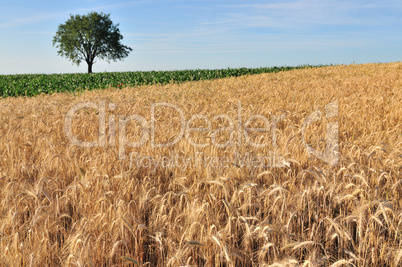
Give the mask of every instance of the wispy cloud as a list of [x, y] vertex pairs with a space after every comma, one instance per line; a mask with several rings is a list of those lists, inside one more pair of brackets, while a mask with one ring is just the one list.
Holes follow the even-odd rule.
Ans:
[[337, 34], [305, 35], [299, 35], [285, 33], [273, 35], [266, 35], [255, 33], [244, 33], [240, 36], [229, 30], [225, 31], [223, 27], [221, 31], [216, 28], [216, 32], [212, 31], [186, 32], [171, 34], [145, 34], [131, 35], [137, 44], [132, 48], [140, 53], [176, 53], [180, 54], [187, 53], [227, 53], [240, 52], [244, 53], [253, 52], [301, 51], [327, 51], [336, 48], [356, 48], [369, 43], [370, 39], [363, 35], [359, 36], [352, 33], [341, 38]]
[[96, 11], [100, 12], [106, 10], [111, 10], [125, 8], [129, 8], [142, 5], [148, 3], [152, 1], [141, 0], [137, 0], [139, 1], [130, 1], [117, 3], [105, 5], [95, 6], [83, 8], [79, 8], [72, 11], [69, 13], [85, 12]]
[[386, 8], [391, 10], [402, 9], [402, 3], [395, 1], [380, 1], [368, 3], [356, 1], [354, 2], [350, 1], [304, 0], [296, 0], [298, 1], [270, 3], [231, 4], [221, 6], [228, 10], [223, 19], [205, 23], [217, 23], [221, 22], [236, 23], [236, 27], [264, 27], [281, 29], [282, 28], [302, 28], [308, 26], [326, 26], [371, 25], [377, 25], [394, 20], [398, 20], [399, 16], [394, 18], [388, 17], [385, 21], [382, 15], [376, 15], [381, 13], [375, 12], [380, 8]]
[[22, 62], [15, 60], [11, 60], [3, 62], [7, 65], [18, 64]]
[[53, 13], [48, 13], [32, 15], [32, 16], [16, 18], [12, 18], [6, 21], [0, 22], [0, 29], [11, 28], [19, 27], [20, 26], [29, 25], [42, 22], [47, 20], [56, 18], [63, 14], [64, 13], [58, 12], [51, 12]]
[[[221, 5], [215, 6], [221, 11], [221, 16], [215, 20], [213, 16], [206, 16], [203, 20], [193, 24], [189, 24], [184, 30], [175, 30], [170, 32], [134, 33], [125, 35], [135, 43], [134, 50], [144, 53], [188, 53], [195, 52], [199, 53], [210, 52], [216, 53], [249, 52], [303, 51], [328, 51], [332, 49], [355, 48], [365, 46], [372, 42], [372, 38], [356, 29], [352, 29], [347, 26], [362, 23], [362, 19], [352, 13], [361, 8], [372, 11], [380, 3], [372, 3], [368, 5], [361, 5], [353, 3], [338, 4], [327, 1], [316, 1], [298, 0], [284, 3]], [[315, 27], [336, 26], [336, 30], [332, 32], [316, 31]], [[344, 27], [343, 31], [338, 27]], [[265, 30], [269, 27], [273, 30]]]
[[52, 12], [33, 14], [35, 15], [20, 17], [12, 17], [6, 20], [0, 21], [0, 29], [12, 28], [44, 22], [50, 20], [57, 18], [68, 16], [70, 14], [83, 13], [85, 12], [96, 11], [100, 12], [105, 10], [109, 10], [125, 8], [131, 7], [143, 4], [147, 2], [142, 0], [140, 1], [132, 1], [117, 3], [106, 5], [94, 5], [94, 6], [78, 8], [69, 10]]

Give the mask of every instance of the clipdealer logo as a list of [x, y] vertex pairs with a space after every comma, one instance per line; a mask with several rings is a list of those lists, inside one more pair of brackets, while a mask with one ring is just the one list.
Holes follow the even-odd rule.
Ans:
[[[115, 147], [118, 133], [118, 153], [120, 161], [126, 159], [126, 147], [136, 148], [141, 147], [150, 141], [151, 148], [161, 148], [173, 146], [184, 138], [190, 145], [196, 148], [203, 148], [211, 145], [220, 149], [236, 145], [240, 146], [244, 144], [256, 148], [261, 148], [269, 146], [277, 147], [277, 126], [279, 122], [285, 118], [285, 115], [273, 116], [269, 119], [261, 115], [251, 115], [243, 121], [241, 101], [237, 102], [237, 115], [234, 120], [226, 114], [222, 114], [216, 115], [211, 119], [204, 115], [193, 115], [186, 121], [184, 113], [179, 106], [166, 102], [152, 103], [150, 107], [150, 120], [148, 121], [142, 116], [135, 114], [126, 116], [122, 115], [107, 114], [107, 110], [112, 111], [116, 110], [116, 105], [102, 100], [97, 103], [93, 102], [83, 102], [76, 104], [70, 108], [65, 117], [64, 130], [67, 137], [73, 145], [81, 147]], [[302, 134], [303, 144], [308, 152], [312, 155], [331, 165], [335, 165], [339, 162], [338, 133], [338, 121], [327, 123], [326, 140], [326, 148], [324, 152], [318, 151], [307, 145], [304, 138], [305, 128], [316, 121], [322, 119], [323, 114], [319, 109], [310, 114], [305, 120], [302, 125]], [[86, 141], [80, 140], [74, 135], [72, 129], [74, 116], [80, 109], [91, 108], [97, 110], [99, 127], [98, 132], [98, 140], [92, 141]], [[180, 125], [180, 132], [166, 142], [156, 142], [156, 120], [155, 115], [158, 109], [167, 108], [171, 109], [177, 113]], [[141, 128], [140, 133], [140, 138], [134, 142], [129, 140], [126, 135], [126, 127], [129, 122], [133, 122], [139, 124]], [[327, 119], [338, 116], [338, 102], [334, 101], [325, 106], [324, 110], [324, 114]], [[261, 133], [270, 134], [272, 141], [265, 143], [258, 143], [251, 141], [250, 133]], [[283, 157], [276, 154], [276, 152], [269, 151], [268, 153], [270, 158], [274, 158], [269, 167], [282, 167], [287, 165]], [[203, 133], [210, 132], [210, 142], [206, 143], [198, 143], [190, 137], [193, 132]], [[212, 129], [212, 121], [221, 120], [227, 121], [228, 126], [216, 129]], [[221, 143], [217, 136], [223, 132], [228, 132], [230, 136], [226, 143]], [[263, 122], [265, 127], [257, 128], [249, 126], [256, 121]], [[190, 127], [196, 121], [203, 121], [206, 127]], [[169, 160], [164, 159], [164, 162], [169, 162]], [[280, 162], [274, 159], [281, 159]]]

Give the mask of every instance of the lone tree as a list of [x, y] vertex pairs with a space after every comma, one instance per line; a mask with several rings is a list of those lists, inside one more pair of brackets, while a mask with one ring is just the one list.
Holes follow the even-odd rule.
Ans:
[[53, 46], [58, 47], [58, 55], [66, 57], [74, 63], [78, 65], [84, 60], [88, 65], [88, 73], [92, 73], [92, 66], [95, 62], [96, 58], [108, 61], [106, 62], [121, 60], [125, 57], [127, 57], [132, 48], [122, 45], [121, 41], [123, 38], [118, 28], [119, 24], [113, 25], [109, 14], [92, 12], [86, 15], [70, 15], [70, 18], [63, 24], [59, 25], [56, 34], [53, 38]]

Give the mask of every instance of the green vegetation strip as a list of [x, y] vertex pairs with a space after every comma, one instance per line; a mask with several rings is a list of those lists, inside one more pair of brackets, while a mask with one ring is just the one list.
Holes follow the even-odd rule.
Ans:
[[191, 70], [169, 71], [128, 72], [111, 72], [88, 74], [31, 74], [9, 75], [0, 75], [0, 97], [33, 96], [40, 94], [50, 94], [58, 92], [72, 92], [84, 90], [103, 89], [111, 87], [122, 88], [122, 87], [155, 84], [162, 84], [222, 78], [253, 74], [272, 73], [304, 68], [322, 67], [318, 66], [302, 65], [304, 66], [291, 67], [249, 68], [210, 70]]

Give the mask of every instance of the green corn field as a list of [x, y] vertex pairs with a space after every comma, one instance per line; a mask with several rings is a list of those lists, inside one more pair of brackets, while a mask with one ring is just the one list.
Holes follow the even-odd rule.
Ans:
[[319, 66], [301, 65], [303, 66], [291, 67], [250, 68], [203, 70], [199, 69], [195, 70], [163, 71], [111, 72], [97, 73], [89, 75], [84, 73], [70, 74], [32, 74], [10, 75], [0, 75], [0, 97], [33, 96], [40, 94], [50, 94], [60, 92], [72, 92], [82, 90], [105, 89], [110, 87], [123, 88], [121, 87], [155, 84], [162, 84], [192, 81], [205, 80], [254, 74], [269, 73], [305, 68], [317, 67]]

